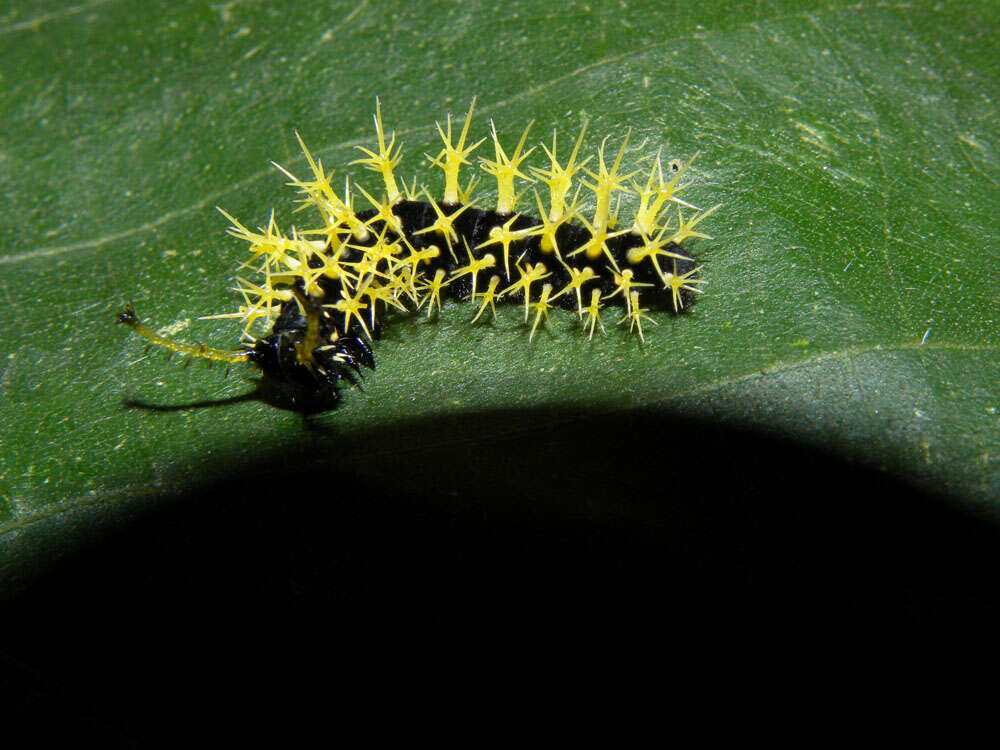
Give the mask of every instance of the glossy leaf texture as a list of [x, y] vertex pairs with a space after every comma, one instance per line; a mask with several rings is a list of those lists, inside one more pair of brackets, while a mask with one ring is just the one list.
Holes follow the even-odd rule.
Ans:
[[[93, 2], [27, 3], [0, 12], [0, 300], [0, 410], [0, 531], [5, 585], [15, 587], [32, 565], [72, 549], [102, 524], [125, 521], [156, 498], [226, 472], [321, 446], [329, 477], [346, 468], [377, 484], [439, 481], [427, 466], [486, 435], [523, 435], [525, 450], [541, 434], [565, 433], [565, 453], [629, 451], [629, 435], [576, 434], [577, 415], [659, 414], [766, 432], [884, 471], [977, 508], [990, 510], [1000, 488], [1000, 285], [997, 19], [991, 3], [761, 2], [720, 9], [701, 2], [572, 3], [306, 2], [201, 4]], [[538, 140], [557, 128], [567, 141], [588, 120], [587, 153], [630, 132], [632, 165], [658, 150], [683, 159], [700, 150], [689, 199], [703, 207], [724, 204], [704, 225], [713, 238], [692, 246], [705, 261], [706, 292], [689, 314], [657, 316], [644, 345], [618, 327], [588, 342], [573, 315], [561, 312], [531, 344], [516, 309], [505, 309], [498, 324], [470, 327], [471, 307], [447, 303], [439, 319], [396, 319], [377, 344], [378, 369], [333, 412], [307, 420], [252, 398], [254, 384], [245, 374], [168, 361], [112, 321], [128, 300], [156, 327], [224, 348], [236, 344], [238, 325], [198, 317], [235, 309], [234, 278], [244, 257], [216, 204], [253, 226], [266, 223], [272, 207], [286, 225], [295, 221], [293, 195], [269, 160], [302, 170], [296, 129], [328, 167], [371, 188], [373, 176], [347, 164], [372, 143], [375, 96], [404, 147], [403, 173], [441, 189], [423, 155], [439, 148], [433, 124], [477, 101], [473, 133], [486, 136], [490, 118], [509, 140], [532, 118]]]

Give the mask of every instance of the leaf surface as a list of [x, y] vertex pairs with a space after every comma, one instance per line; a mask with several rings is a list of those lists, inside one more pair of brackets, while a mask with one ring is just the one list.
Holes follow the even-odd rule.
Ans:
[[[990, 3], [769, 3], [715, 9], [702, 3], [561, 4], [233, 2], [221, 6], [116, 1], [23, 4], [0, 13], [0, 536], [5, 580], [87, 538], [94, 524], [125, 519], [158, 493], [178, 490], [239, 462], [252, 463], [258, 450], [328, 441], [331, 470], [351, 465], [376, 477], [387, 467], [434, 462], [448, 446], [477, 439], [461, 416], [482, 420], [480, 430], [568, 431], [567, 452], [576, 439], [599, 445], [613, 436], [572, 436], [572, 410], [667, 413], [764, 430], [896, 472], [905, 479], [988, 509], [1000, 488], [1000, 244], [998, 244], [998, 24]], [[507, 309], [496, 326], [469, 327], [470, 307], [447, 303], [439, 321], [416, 317], [389, 326], [377, 347], [378, 371], [316, 425], [245, 396], [254, 384], [238, 373], [172, 365], [111, 322], [129, 299], [154, 324], [181, 337], [231, 347], [238, 327], [198, 317], [236, 309], [231, 287], [245, 248], [226, 235], [220, 205], [250, 225], [264, 224], [272, 207], [286, 224], [294, 222], [292, 195], [269, 160], [301, 170], [296, 129], [327, 166], [370, 187], [370, 176], [346, 164], [372, 142], [371, 115], [376, 95], [404, 146], [403, 172], [440, 189], [422, 154], [438, 151], [434, 124], [478, 96], [474, 131], [484, 135], [490, 118], [513, 138], [532, 117], [538, 138], [557, 128], [568, 137], [589, 119], [586, 147], [592, 152], [605, 134], [617, 143], [630, 127], [634, 163], [661, 147], [671, 157], [701, 152], [689, 200], [722, 207], [697, 246], [709, 281], [701, 301], [687, 315], [658, 317], [644, 344], [614, 328], [591, 343], [563, 313], [530, 345], [516, 310]], [[491, 426], [489, 413], [523, 415]]]

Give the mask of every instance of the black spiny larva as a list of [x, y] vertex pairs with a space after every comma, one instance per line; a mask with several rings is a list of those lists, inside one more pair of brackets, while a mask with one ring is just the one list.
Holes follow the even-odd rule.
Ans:
[[[535, 149], [525, 149], [530, 122], [509, 156], [491, 126], [494, 159], [480, 158], [482, 169], [497, 180], [497, 206], [480, 209], [470, 196], [479, 177], [460, 187], [459, 170], [486, 138], [467, 145], [474, 99], [458, 136], [453, 135], [451, 118], [437, 126], [444, 148], [428, 161], [443, 170], [446, 184], [440, 201], [424, 188], [400, 186], [395, 171], [402, 159], [393, 133], [387, 143], [378, 101], [375, 116], [377, 147], [354, 162], [380, 174], [384, 187], [378, 200], [360, 186], [346, 181], [343, 194], [333, 188], [331, 176], [299, 140], [312, 176], [303, 180], [276, 164], [302, 196], [298, 202], [319, 212], [318, 227], [282, 233], [272, 214], [268, 225], [253, 232], [226, 212], [230, 234], [249, 243], [250, 262], [259, 265], [260, 281], [238, 280], [244, 303], [237, 312], [206, 317], [240, 319], [245, 324], [242, 346], [232, 351], [174, 341], [143, 325], [130, 306], [117, 318], [151, 343], [189, 356], [255, 365], [269, 381], [287, 391], [290, 402], [321, 409], [336, 405], [341, 380], [354, 381], [362, 367], [375, 368], [371, 343], [386, 311], [440, 310], [442, 295], [476, 304], [475, 323], [500, 300], [523, 304], [531, 340], [554, 306], [575, 310], [585, 332], [592, 338], [607, 302], [622, 307], [619, 320], [644, 341], [643, 325], [652, 310], [682, 311], [692, 304], [702, 282], [697, 258], [683, 246], [687, 240], [708, 237], [695, 229], [716, 207], [701, 212], [679, 197], [684, 176], [697, 154], [685, 163], [673, 159], [664, 170], [657, 152], [644, 182], [620, 172], [628, 135], [609, 166], [602, 141], [593, 170], [579, 154], [586, 126], [581, 131], [567, 160], [560, 161], [554, 132], [551, 147], [541, 143], [550, 165], [522, 170], [522, 163]], [[514, 180], [542, 183], [548, 190], [548, 209], [533, 189], [534, 211], [518, 211]], [[633, 223], [622, 228], [617, 223], [617, 201], [625, 192], [639, 195]], [[594, 208], [588, 219], [581, 211], [580, 190], [593, 195]], [[369, 208], [355, 208], [354, 188]], [[268, 331], [260, 336], [251, 332], [261, 321]]]

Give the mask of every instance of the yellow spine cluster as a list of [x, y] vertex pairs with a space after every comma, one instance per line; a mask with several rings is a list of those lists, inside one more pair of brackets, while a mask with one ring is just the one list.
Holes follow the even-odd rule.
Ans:
[[[678, 310], [682, 291], [700, 292], [699, 267], [678, 275], [676, 261], [688, 258], [667, 248], [689, 239], [709, 237], [695, 228], [719, 206], [701, 212], [678, 195], [690, 185], [682, 182], [695, 157], [685, 164], [671, 163], [667, 178], [658, 152], [642, 186], [621, 169], [628, 142], [627, 135], [610, 164], [606, 154], [607, 137], [599, 146], [595, 170], [586, 168], [591, 158], [579, 158], [587, 126], [581, 130], [566, 161], [559, 160], [555, 132], [551, 146], [540, 144], [550, 164], [545, 168], [521, 166], [535, 148], [525, 148], [531, 124], [527, 125], [509, 156], [491, 122], [494, 159], [480, 158], [481, 169], [497, 181], [496, 213], [504, 220], [488, 230], [488, 238], [471, 250], [454, 223], [472, 205], [471, 192], [479, 178], [474, 176], [464, 189], [460, 186], [460, 169], [486, 138], [467, 144], [475, 103], [473, 99], [458, 136], [453, 135], [451, 116], [436, 127], [444, 147], [428, 160], [444, 172], [444, 196], [437, 202], [426, 188], [401, 184], [396, 172], [403, 158], [394, 131], [387, 138], [379, 100], [375, 100], [375, 148], [358, 147], [364, 156], [352, 162], [380, 175], [384, 190], [378, 199], [361, 187], [356, 188], [371, 207], [363, 221], [354, 209], [349, 180], [340, 192], [333, 187], [332, 175], [296, 135], [312, 176], [304, 180], [276, 164], [300, 195], [300, 208], [316, 209], [322, 218], [321, 227], [282, 233], [272, 214], [266, 227], [250, 230], [225, 211], [231, 235], [249, 243], [250, 260], [264, 278], [256, 284], [240, 278], [236, 289], [244, 301], [237, 312], [211, 316], [241, 318], [247, 334], [257, 320], [273, 321], [282, 305], [294, 299], [303, 307], [300, 289], [314, 302], [343, 317], [344, 330], [355, 322], [370, 336], [379, 310], [427, 307], [428, 316], [441, 308], [441, 291], [457, 279], [470, 276], [471, 300], [480, 302], [474, 322], [506, 295], [522, 294], [526, 321], [534, 310], [530, 341], [556, 299], [568, 294], [575, 296], [578, 315], [591, 338], [597, 326], [605, 330], [599, 314], [606, 300], [621, 295], [626, 313], [622, 320], [644, 340], [642, 321], [654, 322], [640, 304], [640, 291], [652, 284], [636, 282], [633, 269], [649, 263]], [[433, 245], [419, 249], [410, 244], [393, 207], [403, 200], [427, 200], [436, 220], [414, 234], [434, 236]], [[571, 280], [558, 290], [543, 281], [552, 275], [544, 263], [513, 262], [519, 278], [511, 279], [511, 252], [515, 243], [538, 235], [540, 250], [566, 269]], [[529, 228], [513, 228], [525, 218], [517, 212], [516, 180], [541, 183], [548, 189], [548, 209], [536, 190], [535, 201], [540, 218]], [[565, 224], [576, 219], [587, 229], [588, 239], [575, 248], [558, 248], [558, 233]], [[638, 195], [638, 205], [632, 226], [616, 230], [616, 203], [627, 194]], [[449, 273], [438, 267], [430, 278], [425, 269], [445, 248], [457, 265], [462, 248], [455, 248], [461, 238], [468, 261]], [[607, 242], [629, 231], [641, 242], [627, 252], [626, 267], [620, 267]], [[589, 304], [584, 304], [585, 285], [607, 272], [615, 290], [606, 294], [590, 288]], [[341, 281], [340, 299], [323, 300], [323, 278]], [[580, 215], [580, 188], [593, 194], [594, 210], [590, 218]], [[482, 292], [479, 274], [502, 265], [508, 284], [502, 287], [500, 275], [491, 275]], [[677, 204], [676, 224], [666, 211], [670, 204]], [[686, 219], [681, 207], [694, 211]], [[582, 254], [584, 263], [572, 264]], [[478, 257], [472, 251], [488, 251]]]

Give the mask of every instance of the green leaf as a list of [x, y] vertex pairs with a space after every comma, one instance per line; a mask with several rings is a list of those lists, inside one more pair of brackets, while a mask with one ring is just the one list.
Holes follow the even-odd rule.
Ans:
[[[550, 430], [568, 430], [566, 451], [585, 444], [598, 454], [629, 436], [571, 434], [573, 412], [669, 414], [764, 431], [873, 465], [977, 507], [988, 507], [1000, 491], [1000, 286], [998, 228], [997, 22], [992, 3], [770, 2], [719, 9], [701, 2], [607, 4], [373, 3], [196, 4], [93, 2], [27, 3], [0, 12], [0, 172], [0, 264], [3, 437], [0, 452], [0, 528], [5, 586], [15, 586], [31, 565], [69, 551], [102, 523], [119, 523], [163, 493], [179, 492], [234, 465], [253, 465], [261, 451], [323, 445], [331, 473], [349, 467], [378, 483], [414, 481], [407, 467], [432, 463], [452, 448], [506, 431], [530, 442]], [[643, 345], [617, 328], [590, 343], [562, 312], [531, 345], [513, 309], [496, 326], [469, 327], [469, 307], [447, 304], [438, 321], [395, 321], [377, 346], [378, 371], [336, 411], [305, 424], [299, 416], [248, 398], [253, 382], [201, 366], [177, 367], [112, 321], [129, 299], [152, 325], [217, 346], [233, 346], [238, 326], [197, 318], [236, 308], [231, 286], [244, 249], [227, 235], [217, 204], [251, 225], [292, 217], [292, 195], [268, 160], [301, 168], [294, 130], [340, 175], [371, 181], [349, 162], [371, 140], [375, 96], [404, 144], [403, 172], [440, 186], [421, 156], [437, 148], [433, 124], [478, 98], [474, 128], [484, 135], [490, 118], [509, 136], [534, 117], [536, 135], [573, 132], [589, 117], [588, 149], [631, 128], [634, 160], [659, 149], [682, 158], [701, 150], [690, 199], [703, 207], [722, 203], [695, 249], [705, 260], [706, 293], [687, 315], [658, 315]]]

